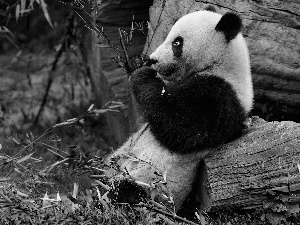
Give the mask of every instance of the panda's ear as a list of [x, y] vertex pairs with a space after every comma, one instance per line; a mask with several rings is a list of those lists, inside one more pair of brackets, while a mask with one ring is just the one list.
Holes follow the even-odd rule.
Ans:
[[222, 32], [225, 36], [225, 38], [228, 43], [237, 36], [237, 34], [241, 31], [242, 27], [242, 22], [239, 16], [233, 13], [227, 13], [223, 15], [218, 23], [215, 28], [216, 31]]
[[210, 5], [207, 6], [203, 9], [206, 11], [216, 12], [216, 8], [214, 6]]

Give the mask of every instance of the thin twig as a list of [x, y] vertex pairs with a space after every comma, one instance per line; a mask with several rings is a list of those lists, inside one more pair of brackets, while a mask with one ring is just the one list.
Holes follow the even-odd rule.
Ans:
[[199, 225], [199, 224], [201, 225], [201, 223], [198, 224], [186, 219], [181, 217], [174, 214], [169, 213], [157, 208], [150, 205], [148, 205], [144, 203], [140, 202], [142, 203], [140, 203], [135, 206], [140, 206], [145, 207], [149, 209], [164, 215], [168, 216], [168, 217], [185, 223], [193, 225]]
[[157, 23], [153, 31], [153, 33], [151, 37], [150, 41], [148, 41], [147, 45], [147, 49], [145, 54], [147, 54], [148, 51], [151, 43], [158, 28], [161, 23], [160, 21], [161, 19], [162, 14], [164, 10], [166, 2], [166, 0], [163, 0], [162, 5], [161, 11], [157, 21]]
[[36, 125], [38, 122], [40, 116], [46, 104], [50, 89], [54, 80], [54, 76], [53, 74], [56, 69], [58, 61], [62, 55], [65, 48], [66, 39], [68, 39], [73, 30], [74, 21], [75, 17], [73, 13], [69, 19], [69, 23], [65, 33], [61, 41], [60, 47], [56, 53], [55, 58], [55, 60], [53, 61], [51, 69], [49, 73], [48, 81], [45, 94], [44, 95], [42, 102], [37, 115], [33, 124], [34, 125]]
[[14, 158], [30, 146], [33, 146], [34, 142], [35, 143], [45, 136], [49, 133], [53, 131], [55, 129], [52, 127], [48, 127], [50, 128], [47, 128], [45, 132], [39, 137], [35, 140], [30, 143], [30, 144], [26, 146], [13, 156], [13, 158]]
[[122, 55], [121, 54], [120, 50], [116, 46], [112, 44], [108, 37], [106, 36], [102, 30], [102, 29], [96, 22], [87, 12], [83, 10], [83, 11], [88, 17], [92, 22], [93, 23], [90, 23], [80, 14], [78, 10], [74, 9], [75, 13], [78, 15], [80, 19], [82, 19], [85, 24], [86, 27], [98, 35], [98, 37], [104, 40], [109, 46], [115, 50], [118, 55]]
[[5, 200], [11, 204], [12, 204], [12, 202], [7, 196], [0, 192], [1, 197], [5, 199]]
[[132, 70], [131, 72], [131, 67], [129, 61], [130, 63], [127, 51], [125, 45], [122, 34], [120, 28], [118, 28], [119, 36], [120, 41], [124, 56], [125, 56], [125, 68], [127, 73], [130, 74], [131, 74]]
[[[49, 148], [51, 148], [57, 151], [59, 151], [67, 155], [67, 154], [69, 154], [64, 151], [60, 149], [53, 146], [49, 145], [45, 143], [40, 143], [43, 145]], [[59, 157], [65, 158], [67, 157], [61, 156]]]
[[46, 149], [59, 157], [60, 157], [64, 159], [67, 158], [63, 156], [54, 151], [49, 148]]

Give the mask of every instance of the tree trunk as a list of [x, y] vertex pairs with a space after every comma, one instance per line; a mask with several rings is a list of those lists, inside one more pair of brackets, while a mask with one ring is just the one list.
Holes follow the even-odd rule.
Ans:
[[[103, 40], [95, 36], [95, 34], [91, 34], [89, 38], [90, 45], [88, 49], [88, 61], [91, 73], [91, 78], [98, 103], [98, 105], [102, 105], [109, 101], [118, 101], [123, 102], [124, 106], [119, 113], [107, 113], [105, 117], [108, 129], [108, 141], [110, 146], [116, 148], [122, 144], [134, 130], [135, 122], [135, 114], [132, 108], [131, 98], [128, 88], [128, 75], [123, 69], [118, 67], [117, 63], [113, 62], [112, 58], [117, 57], [116, 51], [110, 48], [99, 47], [99, 44], [106, 44]], [[144, 2], [131, 0], [103, 0], [97, 13], [97, 24], [102, 27], [105, 34], [114, 45], [121, 49], [119, 38], [118, 28], [127, 32], [129, 32], [133, 22], [138, 24], [148, 20], [149, 16], [148, 11], [149, 7], [152, 3], [152, 1], [148, 0]], [[143, 49], [146, 39], [145, 35], [140, 31], [136, 29], [133, 33], [132, 43], [128, 50], [129, 57], [131, 57], [141, 53]], [[133, 28], [137, 28], [135, 23]]]
[[292, 122], [272, 122], [268, 123], [253, 117], [252, 122], [245, 135], [235, 141], [228, 144], [217, 150], [210, 156], [206, 158], [206, 163], [208, 178], [210, 184], [212, 201], [212, 206], [228, 206], [240, 208], [255, 208], [264, 206], [270, 202], [274, 201], [276, 198], [291, 205], [298, 205], [300, 201], [300, 124]]

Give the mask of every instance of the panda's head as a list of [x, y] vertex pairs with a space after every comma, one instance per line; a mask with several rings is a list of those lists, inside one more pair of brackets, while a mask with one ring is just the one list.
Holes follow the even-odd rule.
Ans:
[[244, 39], [241, 34], [242, 24], [240, 17], [232, 13], [226, 13], [223, 16], [213, 11], [204, 10], [188, 14], [179, 19], [174, 25], [163, 43], [150, 55], [150, 59], [156, 62], [153, 66], [165, 80], [174, 81], [184, 81], [195, 74], [208, 73], [222, 77], [230, 83], [231, 83], [243, 105], [246, 112], [251, 111], [253, 94], [248, 51]]

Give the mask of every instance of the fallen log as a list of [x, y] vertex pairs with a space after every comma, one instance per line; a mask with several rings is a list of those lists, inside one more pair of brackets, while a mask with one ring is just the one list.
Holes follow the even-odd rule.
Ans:
[[228, 206], [241, 209], [256, 208], [260, 207], [265, 208], [270, 203], [278, 200], [286, 205], [299, 207], [300, 199], [300, 124], [291, 121], [279, 122], [269, 122], [253, 117], [249, 122], [247, 131], [242, 137], [216, 150], [206, 158], [207, 176], [209, 183], [212, 201], [212, 207], [217, 207]]

